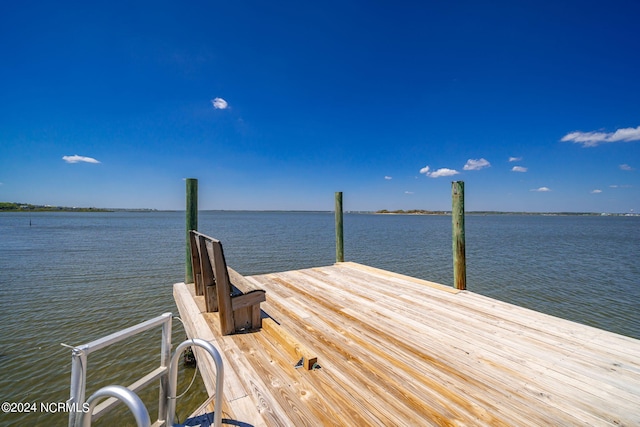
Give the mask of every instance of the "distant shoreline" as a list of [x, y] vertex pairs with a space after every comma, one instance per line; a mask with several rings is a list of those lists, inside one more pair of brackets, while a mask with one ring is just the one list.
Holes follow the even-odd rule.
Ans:
[[[632, 213], [606, 213], [584, 212], [516, 212], [494, 211], [466, 211], [465, 215], [479, 215], [483, 216], [490, 215], [513, 215], [536, 216], [640, 216], [640, 214]], [[417, 210], [411, 210], [407, 211], [401, 210], [390, 211], [386, 210], [373, 211], [374, 214], [385, 215], [433, 215], [450, 216], [452, 211], [439, 211]]]
[[0, 202], [0, 212], [110, 212], [125, 211], [138, 212], [157, 211], [154, 209], [118, 209], [106, 208], [84, 207], [70, 207], [46, 205], [35, 205], [23, 203], [7, 202]]
[[[36, 205], [24, 203], [6, 202], [0, 202], [0, 212], [105, 212], [178, 212], [184, 210], [171, 210], [173, 209], [162, 210], [146, 208], [107, 208], [85, 207], [73, 207], [42, 205]], [[533, 216], [631, 216], [635, 217], [640, 216], [638, 213], [611, 213], [581, 212], [519, 212], [497, 211], [466, 211], [466, 215], [482, 216], [491, 215], [510, 215]], [[407, 210], [390, 210], [383, 209], [376, 211], [345, 211], [346, 214], [402, 215], [451, 216], [451, 211], [437, 211], [417, 209]], [[325, 213], [330, 214], [334, 211], [289, 210], [245, 210], [223, 209], [200, 209], [200, 212], [266, 212]]]
[[374, 212], [375, 214], [392, 215], [451, 215], [451, 211], [441, 211], [419, 210], [409, 210], [407, 211], [403, 210], [399, 210], [389, 211], [385, 209], [383, 210], [379, 210]]

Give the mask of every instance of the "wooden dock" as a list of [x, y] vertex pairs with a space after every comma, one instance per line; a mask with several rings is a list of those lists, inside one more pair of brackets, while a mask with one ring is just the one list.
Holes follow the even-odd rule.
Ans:
[[[262, 302], [263, 324], [261, 331], [222, 336], [218, 313], [206, 313], [204, 296], [195, 296], [194, 285], [174, 284], [174, 296], [189, 336], [209, 340], [223, 352], [225, 379], [223, 415], [230, 425], [247, 426], [402, 426], [558, 426], [581, 425], [604, 426], [640, 426], [640, 341], [526, 309], [480, 295], [346, 261], [330, 266], [246, 277], [252, 283], [266, 291], [266, 302]], [[196, 349], [198, 364], [210, 395], [213, 391], [215, 369]], [[317, 357], [315, 364], [295, 368], [302, 355], [305, 361]]]

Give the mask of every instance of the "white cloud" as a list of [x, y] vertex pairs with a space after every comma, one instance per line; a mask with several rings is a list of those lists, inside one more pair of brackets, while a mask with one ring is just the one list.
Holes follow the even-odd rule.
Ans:
[[403, 193], [408, 194], [414, 194], [414, 192], [410, 191], [406, 191]]
[[590, 192], [592, 194], [597, 194], [602, 193], [602, 190], [598, 189], [595, 189]]
[[446, 168], [443, 168], [433, 171], [432, 172], [429, 166], [425, 166], [424, 168], [420, 169], [420, 173], [432, 178], [435, 178], [455, 175], [460, 173], [458, 171]]
[[514, 166], [511, 170], [511, 171], [516, 172], [523, 172], [523, 173], [528, 171], [528, 168], [520, 166]]
[[537, 192], [549, 192], [552, 190], [547, 187], [541, 187], [539, 188], [530, 190], [530, 191]]
[[97, 164], [101, 162], [95, 159], [95, 158], [83, 156], [80, 156], [76, 154], [77, 155], [69, 156], [63, 156], [62, 159], [68, 163], [76, 163], [81, 162]]
[[469, 159], [462, 169], [466, 170], [479, 170], [491, 166], [490, 162], [483, 158], [479, 158], [481, 159]]
[[603, 143], [627, 142], [640, 140], [640, 125], [636, 128], [627, 128], [619, 129], [614, 132], [600, 132], [596, 131], [588, 132], [575, 131], [569, 133], [562, 138], [561, 141], [566, 142], [571, 142], [584, 145], [582, 147], [594, 147]]
[[228, 107], [228, 102], [222, 98], [217, 97], [210, 101], [215, 109], [227, 109]]
[[619, 165], [619, 167], [621, 170], [628, 171], [632, 171], [635, 169], [630, 166], [631, 165], [626, 164], [623, 164]]
[[385, 176], [384, 179], [386, 180], [390, 180], [393, 178], [390, 176]]
[[449, 176], [455, 175], [460, 173], [458, 171], [446, 168], [442, 168], [428, 174], [429, 177], [434, 178]]
[[509, 157], [509, 160], [507, 161], [512, 162], [521, 161], [522, 159], [522, 157]]

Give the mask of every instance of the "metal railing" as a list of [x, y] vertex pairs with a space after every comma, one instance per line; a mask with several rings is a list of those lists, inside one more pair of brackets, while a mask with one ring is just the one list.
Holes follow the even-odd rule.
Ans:
[[220, 427], [222, 422], [222, 406], [223, 394], [224, 372], [222, 359], [220, 354], [216, 348], [210, 343], [202, 339], [197, 338], [187, 340], [179, 345], [173, 355], [171, 361], [170, 368], [169, 391], [167, 409], [167, 425], [172, 426], [175, 413], [177, 386], [178, 360], [182, 350], [189, 346], [197, 346], [202, 348], [208, 352], [213, 359], [216, 367], [216, 386], [214, 406], [214, 427]]
[[[74, 347], [72, 351], [71, 390], [68, 402], [70, 408], [82, 408], [85, 401], [87, 368], [87, 359], [90, 354], [105, 347], [146, 331], [155, 327], [162, 326], [162, 337], [160, 366], [126, 388], [134, 393], [159, 379], [159, 396], [158, 425], [164, 425], [167, 413], [167, 403], [169, 372], [168, 363], [171, 357], [171, 343], [172, 313], [165, 313], [157, 317], [80, 346]], [[118, 400], [113, 396], [91, 409], [90, 419], [95, 420], [118, 404]], [[69, 411], [69, 427], [81, 427], [83, 412]]]
[[[70, 398], [67, 403], [69, 408], [82, 408], [82, 411], [69, 411], [69, 427], [89, 427], [92, 422], [111, 409], [121, 401], [127, 405], [133, 414], [139, 427], [145, 427], [151, 425], [147, 409], [136, 393], [154, 381], [159, 379], [159, 400], [158, 419], [153, 426], [172, 426], [175, 415], [177, 386], [178, 360], [185, 347], [194, 346], [201, 347], [210, 354], [216, 366], [216, 385], [214, 409], [214, 426], [220, 427], [222, 422], [222, 409], [224, 374], [223, 362], [220, 353], [212, 344], [199, 338], [189, 339], [181, 343], [171, 356], [172, 313], [165, 313], [157, 317], [83, 345], [74, 347], [72, 352], [71, 389]], [[158, 326], [162, 326], [161, 360], [159, 367], [127, 387], [112, 385], [101, 388], [91, 396], [85, 403], [87, 364], [88, 355], [107, 346], [118, 342]], [[98, 404], [99, 399], [107, 397], [109, 398]]]
[[116, 385], [110, 385], [100, 389], [87, 400], [88, 407], [86, 412], [83, 412], [80, 418], [80, 423], [82, 427], [90, 427], [92, 420], [92, 414], [100, 398], [108, 397], [115, 398], [125, 403], [133, 414], [137, 427], [150, 427], [151, 425], [149, 414], [142, 400], [132, 391], [122, 386]]

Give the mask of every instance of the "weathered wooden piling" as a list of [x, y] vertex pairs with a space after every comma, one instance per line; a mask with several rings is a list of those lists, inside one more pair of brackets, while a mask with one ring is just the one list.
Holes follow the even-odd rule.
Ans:
[[197, 230], [198, 226], [198, 180], [193, 178], [187, 178], [186, 181], [186, 251], [185, 274], [185, 283], [194, 283], [193, 274], [192, 263], [191, 246], [189, 232], [191, 230]]
[[452, 184], [452, 243], [453, 257], [454, 279], [454, 288], [462, 290], [466, 289], [466, 259], [465, 248], [464, 199], [464, 181], [454, 181]]
[[336, 240], [336, 262], [344, 262], [344, 249], [343, 226], [343, 192], [335, 192], [335, 218]]

